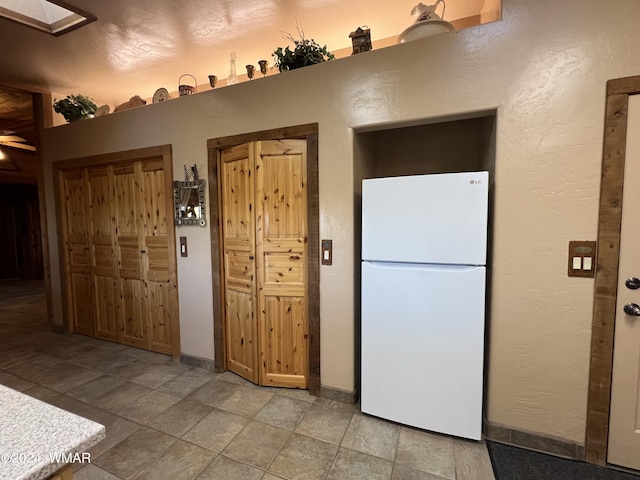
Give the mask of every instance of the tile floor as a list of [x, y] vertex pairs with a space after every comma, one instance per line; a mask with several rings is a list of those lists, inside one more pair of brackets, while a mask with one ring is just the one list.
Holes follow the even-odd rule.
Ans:
[[91, 465], [77, 465], [75, 479], [168, 479], [275, 480], [279, 479], [376, 480], [494, 480], [485, 444], [441, 436], [383, 421], [360, 413], [357, 407], [311, 396], [305, 391], [258, 387], [229, 372], [220, 374], [175, 362], [167, 356], [78, 335], [51, 334], [45, 320], [44, 290], [40, 282], [6, 282], [0, 282], [0, 383], [105, 425], [108, 436], [91, 450]]

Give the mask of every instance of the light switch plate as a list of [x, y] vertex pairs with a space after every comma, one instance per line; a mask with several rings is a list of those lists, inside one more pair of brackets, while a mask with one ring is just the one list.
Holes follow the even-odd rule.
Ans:
[[332, 265], [332, 240], [321, 240], [321, 261], [322, 265]]
[[181, 257], [188, 257], [187, 242], [187, 237], [182, 235], [179, 239], [180, 249], [180, 253]]
[[582, 277], [591, 278], [595, 277], [596, 264], [597, 243], [594, 241], [569, 241], [568, 260], [568, 276], [573, 277]]

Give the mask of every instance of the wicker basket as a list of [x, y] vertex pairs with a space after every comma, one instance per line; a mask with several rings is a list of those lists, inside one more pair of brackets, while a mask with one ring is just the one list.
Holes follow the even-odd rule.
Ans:
[[[196, 79], [193, 75], [187, 74], [183, 74], [179, 79], [179, 86], [178, 88], [179, 92], [179, 96], [189, 95], [193, 94], [197, 92], [197, 83]], [[193, 78], [193, 85], [182, 84], [182, 78], [186, 76]]]

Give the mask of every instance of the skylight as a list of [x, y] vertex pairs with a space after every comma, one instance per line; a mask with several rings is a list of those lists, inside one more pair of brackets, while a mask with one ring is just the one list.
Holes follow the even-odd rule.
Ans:
[[0, 0], [0, 16], [33, 28], [58, 36], [92, 22], [96, 20], [96, 17], [62, 0]]

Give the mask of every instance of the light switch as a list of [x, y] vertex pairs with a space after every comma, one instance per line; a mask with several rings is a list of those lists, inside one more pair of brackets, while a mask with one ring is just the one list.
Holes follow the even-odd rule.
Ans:
[[322, 265], [332, 265], [332, 240], [322, 240], [321, 243], [322, 252], [322, 256], [321, 261]]
[[581, 270], [582, 264], [582, 258], [580, 257], [573, 257], [573, 269], [576, 270]]
[[180, 242], [180, 251], [181, 257], [186, 257], [188, 256], [187, 245], [187, 238], [186, 236], [182, 236], [179, 238]]
[[597, 243], [594, 241], [569, 241], [568, 262], [568, 276], [573, 277], [583, 277], [594, 278], [597, 265], [596, 261], [597, 247]]

